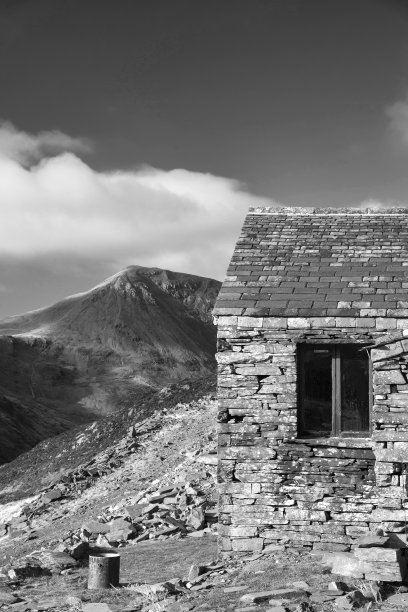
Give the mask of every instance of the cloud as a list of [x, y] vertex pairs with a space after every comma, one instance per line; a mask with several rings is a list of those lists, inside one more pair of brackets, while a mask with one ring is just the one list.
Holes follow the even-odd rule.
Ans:
[[4, 121], [0, 123], [0, 156], [13, 160], [22, 164], [31, 164], [37, 162], [45, 156], [54, 155], [62, 151], [85, 152], [91, 149], [90, 143], [86, 140], [69, 136], [58, 130], [40, 132], [36, 136], [23, 131], [19, 131], [9, 122]]
[[242, 184], [232, 179], [180, 169], [168, 171], [146, 167], [131, 171], [97, 172], [70, 151], [43, 159], [27, 168], [23, 162], [28, 156], [39, 155], [47, 145], [66, 142], [71, 148], [76, 141], [58, 133], [43, 133], [33, 137], [7, 128], [6, 132], [13, 135], [3, 147], [0, 159], [0, 258], [18, 261], [47, 261], [50, 269], [56, 261], [72, 262], [109, 261], [117, 269], [133, 264], [155, 266], [220, 278], [224, 276], [242, 221], [249, 205], [274, 205], [273, 201], [248, 194]]
[[392, 136], [399, 145], [403, 145], [404, 147], [408, 147], [408, 93], [406, 98], [386, 107], [385, 113], [389, 120], [389, 126]]

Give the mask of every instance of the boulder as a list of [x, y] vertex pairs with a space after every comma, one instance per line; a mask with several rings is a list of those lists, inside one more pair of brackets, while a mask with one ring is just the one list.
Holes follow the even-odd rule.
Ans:
[[76, 543], [73, 547], [70, 548], [69, 553], [74, 559], [79, 560], [87, 557], [89, 553], [89, 544], [86, 542], [81, 541], [81, 542]]
[[48, 503], [55, 501], [61, 498], [62, 494], [60, 490], [58, 489], [53, 489], [43, 494], [42, 499], [43, 502]]
[[203, 509], [200, 507], [192, 509], [188, 518], [186, 522], [188, 526], [195, 530], [198, 530], [202, 528], [205, 522]]

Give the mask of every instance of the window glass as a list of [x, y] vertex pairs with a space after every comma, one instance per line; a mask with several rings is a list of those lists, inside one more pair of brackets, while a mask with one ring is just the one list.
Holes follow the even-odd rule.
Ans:
[[300, 391], [301, 399], [301, 417], [303, 433], [319, 436], [327, 436], [331, 434], [332, 428], [332, 364], [331, 351], [326, 348], [309, 346], [305, 346], [303, 352], [301, 362], [302, 366]]
[[341, 360], [341, 432], [361, 432], [369, 430], [369, 424], [368, 420], [369, 410], [369, 372], [367, 355], [364, 349], [358, 351], [358, 347], [344, 347], [340, 352]]

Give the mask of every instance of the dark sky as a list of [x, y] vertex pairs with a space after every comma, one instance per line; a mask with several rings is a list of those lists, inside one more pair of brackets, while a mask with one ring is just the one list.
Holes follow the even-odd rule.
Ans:
[[[405, 203], [408, 198], [408, 2], [393, 0], [0, 0], [0, 119], [12, 123], [16, 130], [33, 135], [54, 130], [89, 142], [92, 150], [75, 153], [97, 175], [117, 171], [133, 173], [145, 165], [165, 171], [177, 169], [223, 177], [244, 183], [246, 192], [287, 204], [326, 205], [355, 205], [368, 200]], [[186, 262], [186, 270], [210, 274], [212, 269]], [[126, 257], [112, 258], [111, 267], [134, 262], [130, 253]], [[230, 250], [243, 215], [241, 211], [231, 239]], [[214, 276], [222, 277], [222, 271], [214, 268]]]
[[49, 0], [1, 1], [2, 11], [2, 50], [0, 56], [1, 93], [0, 115], [28, 132], [54, 129], [91, 138], [98, 148], [90, 163], [96, 168], [124, 168], [146, 163], [165, 169], [182, 168], [237, 178], [249, 184], [257, 193], [286, 201], [298, 200], [323, 205], [329, 201], [357, 200], [374, 195], [387, 197], [390, 182], [396, 181], [391, 197], [406, 196], [405, 163], [399, 163], [384, 142], [386, 123], [384, 108], [405, 96], [408, 89], [408, 2], [369, 0], [119, 0]]

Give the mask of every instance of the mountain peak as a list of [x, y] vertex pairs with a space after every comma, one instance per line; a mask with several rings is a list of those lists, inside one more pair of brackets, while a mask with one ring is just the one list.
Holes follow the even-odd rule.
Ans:
[[[57, 431], [116, 411], [119, 407], [132, 406], [138, 389], [159, 388], [178, 381], [206, 376], [214, 372], [216, 336], [211, 314], [220, 286], [219, 282], [212, 279], [155, 268], [129, 266], [86, 292], [70, 296], [53, 305], [0, 321], [0, 407], [3, 403], [10, 415], [19, 414], [19, 422], [12, 425], [18, 440], [24, 436], [19, 427], [24, 423], [23, 415], [27, 415], [26, 448], [32, 432], [36, 428], [35, 443], [45, 436], [44, 431], [50, 431], [50, 423], [56, 424]], [[11, 426], [3, 423], [6, 436]], [[15, 398], [11, 404], [8, 397]]]

